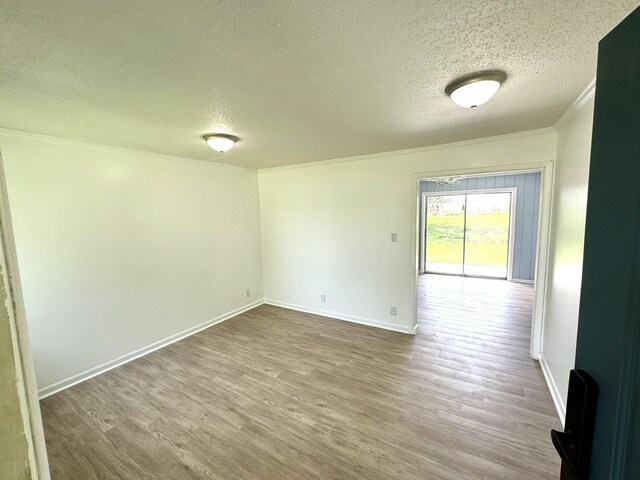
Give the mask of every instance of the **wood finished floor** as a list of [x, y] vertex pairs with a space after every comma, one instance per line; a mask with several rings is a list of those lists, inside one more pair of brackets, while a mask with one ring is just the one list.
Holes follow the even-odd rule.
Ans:
[[559, 464], [549, 438], [549, 429], [561, 427], [538, 365], [528, 357], [532, 287], [500, 281], [428, 275], [419, 277], [420, 332], [414, 337], [265, 305], [41, 401], [53, 480], [132, 479], [256, 479], [334, 479], [338, 480], [418, 479], [469, 480], [488, 479], [558, 479]]

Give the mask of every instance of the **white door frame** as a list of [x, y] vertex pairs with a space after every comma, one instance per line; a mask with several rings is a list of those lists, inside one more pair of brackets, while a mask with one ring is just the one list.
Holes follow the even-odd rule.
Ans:
[[50, 473], [40, 409], [32, 357], [28, 333], [22, 292], [9, 206], [2, 157], [0, 153], [0, 261], [3, 273], [2, 278], [7, 294], [6, 308], [9, 315], [15, 358], [18, 393], [23, 421], [23, 426], [28, 445], [31, 474], [31, 480], [50, 480]]
[[536, 262], [534, 286], [534, 299], [532, 321], [530, 349], [530, 356], [534, 359], [539, 359], [542, 350], [548, 266], [549, 248], [549, 233], [550, 227], [554, 169], [554, 164], [553, 160], [532, 163], [470, 168], [466, 169], [417, 172], [411, 175], [411, 220], [414, 232], [411, 236], [411, 252], [413, 269], [410, 273], [414, 287], [412, 292], [413, 308], [413, 326], [416, 331], [418, 327], [417, 316], [418, 303], [417, 299], [418, 277], [420, 272], [419, 257], [419, 249], [421, 245], [420, 232], [421, 220], [419, 213], [419, 208], [421, 200], [420, 181], [430, 178], [456, 176], [485, 176], [491, 174], [499, 175], [533, 172], [541, 172], [541, 187], [537, 245], [536, 250]]
[[510, 202], [510, 216], [508, 244], [507, 273], [507, 280], [512, 281], [513, 256], [514, 250], [515, 219], [517, 196], [517, 189], [514, 187], [504, 187], [502, 188], [480, 189], [474, 189], [438, 192], [422, 192], [422, 199], [421, 240], [421, 250], [423, 261], [421, 268], [422, 272], [426, 271], [426, 204], [427, 198], [433, 196], [471, 195], [476, 194], [507, 193], [511, 193]]

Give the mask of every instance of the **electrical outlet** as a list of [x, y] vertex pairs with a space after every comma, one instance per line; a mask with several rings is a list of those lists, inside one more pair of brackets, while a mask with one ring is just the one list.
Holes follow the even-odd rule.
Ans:
[[251, 291], [252, 290], [248, 289], [246, 291], [246, 297], [250, 297], [251, 295]]
[[394, 243], [398, 242], [398, 234], [396, 233], [391, 233], [391, 242], [395, 242]]
[[397, 316], [397, 307], [393, 306], [391, 307], [390, 308], [390, 315], [393, 316]]
[[326, 295], [322, 294], [320, 298], [322, 303], [326, 303]]

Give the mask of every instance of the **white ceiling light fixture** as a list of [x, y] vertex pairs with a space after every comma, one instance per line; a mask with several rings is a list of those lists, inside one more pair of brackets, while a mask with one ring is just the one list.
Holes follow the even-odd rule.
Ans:
[[491, 70], [487, 71], [476, 72], [459, 78], [451, 82], [445, 89], [445, 93], [458, 105], [467, 108], [474, 108], [486, 102], [491, 99], [507, 78], [506, 72], [498, 70]]
[[231, 149], [237, 143], [239, 139], [233, 135], [223, 134], [211, 134], [203, 136], [204, 139], [211, 148], [221, 153], [223, 153]]

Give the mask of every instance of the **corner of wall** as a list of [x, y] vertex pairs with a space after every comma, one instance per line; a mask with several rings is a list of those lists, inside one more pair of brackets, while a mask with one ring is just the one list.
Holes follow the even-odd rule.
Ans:
[[[595, 77], [554, 125], [557, 136], [556, 157], [553, 172], [553, 189], [551, 193], [551, 209], [549, 219], [549, 253], [545, 271], [546, 278], [542, 316], [542, 345], [539, 362], [560, 419], [564, 423], [566, 408], [565, 404], [568, 373], [574, 367], [575, 341], [578, 323], [584, 225], [588, 179], [590, 140], [591, 129], [583, 110], [593, 101], [596, 84]], [[562, 271], [562, 278], [557, 277]]]
[[548, 364], [543, 354], [541, 354], [539, 360], [540, 365], [551, 395], [553, 401], [560, 420], [564, 427], [564, 423], [566, 414], [566, 407], [561, 394], [552, 374]]
[[553, 128], [556, 133], [578, 112], [592, 99], [595, 94], [596, 82], [596, 77], [593, 77], [592, 79], [575, 101], [571, 104], [560, 118], [554, 125]]

